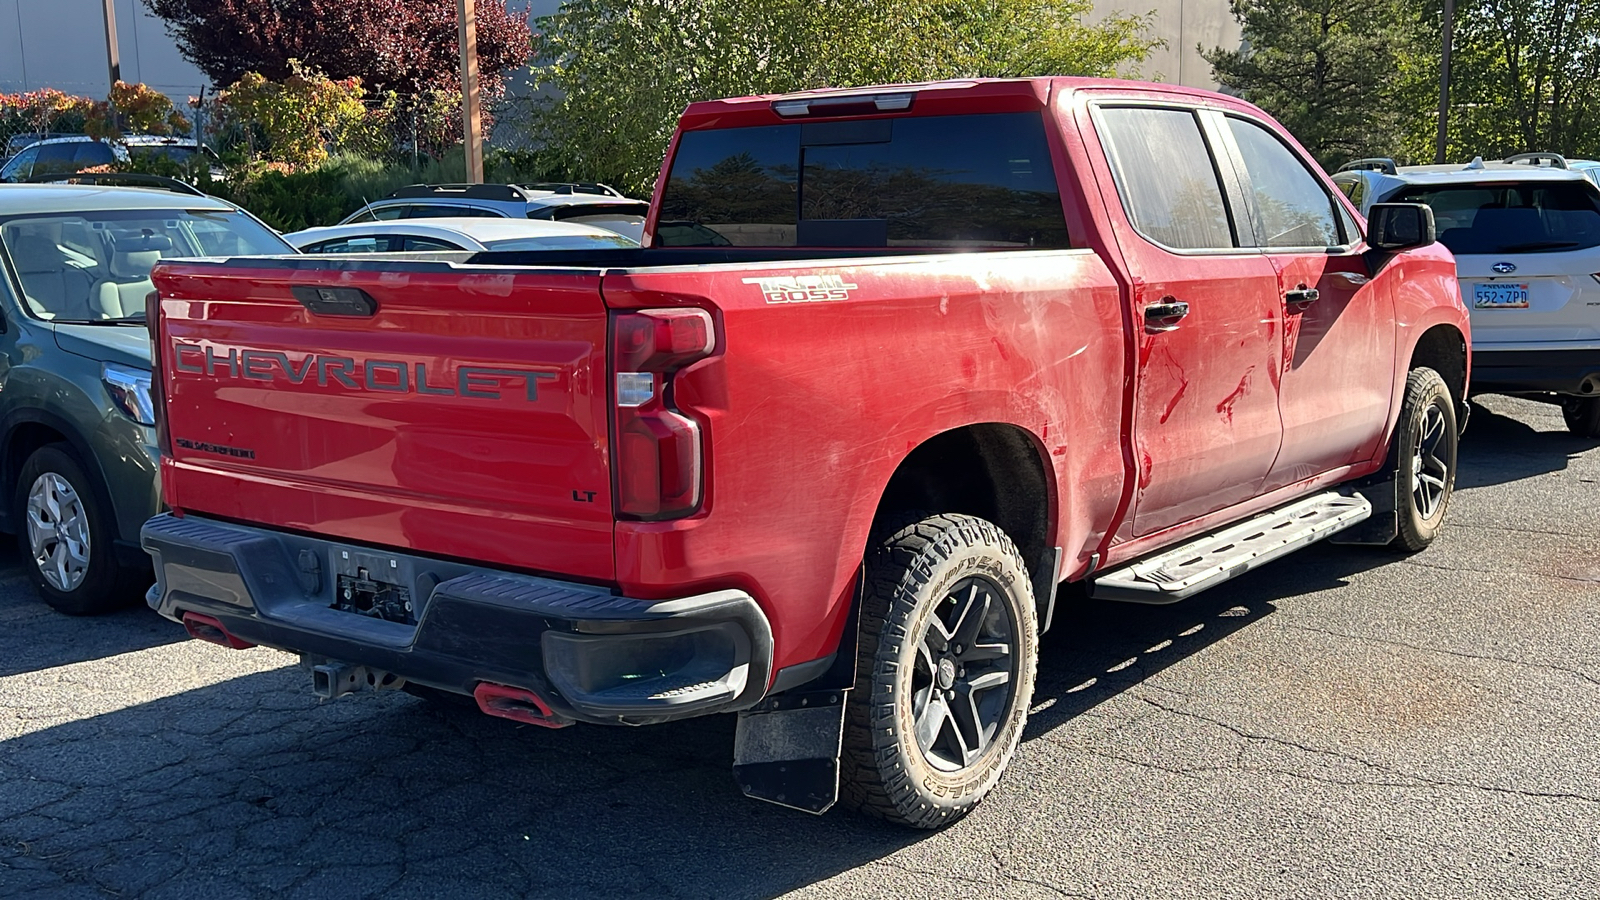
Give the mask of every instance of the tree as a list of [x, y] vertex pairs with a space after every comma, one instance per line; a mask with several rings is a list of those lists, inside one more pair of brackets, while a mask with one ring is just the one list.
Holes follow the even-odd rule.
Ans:
[[605, 180], [634, 191], [647, 192], [655, 178], [677, 115], [691, 102], [722, 97], [963, 77], [1056, 74], [1106, 75], [1136, 65], [1157, 42], [1147, 38], [1148, 16], [1111, 15], [1092, 25], [1083, 24], [1090, 0], [570, 0], [557, 14], [539, 20], [533, 42], [536, 78], [546, 91], [529, 112], [529, 131], [541, 143], [544, 166], [567, 177]]
[[1407, 0], [1372, 0], [1355, 3], [1344, 0], [1232, 0], [1232, 13], [1241, 26], [1246, 46], [1236, 51], [1218, 47], [1202, 53], [1222, 85], [1235, 90], [1279, 120], [1325, 167], [1357, 157], [1398, 153], [1413, 110], [1406, 109], [1407, 81], [1398, 74], [1415, 64], [1419, 19]]
[[[460, 91], [457, 0], [144, 0], [151, 12], [165, 21], [182, 54], [220, 86], [232, 84], [250, 71], [277, 82], [292, 77], [292, 59], [338, 80], [357, 76], [370, 91], [412, 95], [431, 90]], [[503, 0], [480, 0], [477, 6], [477, 45], [483, 90], [491, 97], [501, 93], [503, 73], [527, 61], [530, 35], [525, 21], [510, 15]]]
[[[1570, 155], [1593, 155], [1600, 136], [1600, 5], [1595, 0], [1459, 0], [1456, 11], [1452, 69], [1449, 154], [1452, 159], [1493, 158], [1528, 150], [1552, 151]], [[1434, 85], [1417, 84], [1413, 92], [1437, 105], [1440, 0], [1428, 0], [1423, 10], [1431, 38], [1427, 50]], [[1432, 154], [1436, 115], [1422, 114], [1411, 138], [1412, 148]]]

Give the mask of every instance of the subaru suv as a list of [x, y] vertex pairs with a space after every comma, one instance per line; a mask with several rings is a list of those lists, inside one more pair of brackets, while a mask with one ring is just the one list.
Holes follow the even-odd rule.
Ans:
[[1456, 256], [1462, 295], [1471, 312], [1473, 388], [1478, 392], [1520, 394], [1559, 401], [1569, 430], [1585, 437], [1600, 438], [1600, 235], [1600, 187], [1556, 153], [1526, 153], [1491, 163], [1478, 158], [1465, 166], [1398, 166], [1388, 158], [1352, 161], [1333, 176], [1333, 180], [1364, 213], [1375, 203], [1420, 202], [1433, 207], [1439, 238]]
[[16, 534], [32, 580], [47, 603], [70, 615], [103, 612], [137, 598], [151, 580], [150, 561], [137, 544], [142, 523], [159, 510], [151, 347], [145, 324], [146, 297], [154, 290], [148, 274], [162, 258], [295, 253], [277, 234], [241, 209], [170, 179], [136, 176], [168, 189], [48, 184], [0, 185], [0, 484], [0, 529]]

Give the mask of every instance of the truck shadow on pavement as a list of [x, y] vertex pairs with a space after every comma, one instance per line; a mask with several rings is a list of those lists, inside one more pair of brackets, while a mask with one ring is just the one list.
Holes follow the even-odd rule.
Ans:
[[[291, 657], [266, 650], [233, 651], [205, 646], [202, 653], [249, 653], [275, 668], [0, 741], [0, 896], [192, 896], [215, 900], [253, 896], [360, 897], [772, 897], [881, 859], [928, 836], [885, 826], [840, 810], [819, 818], [745, 800], [729, 775], [734, 718], [725, 716], [638, 729], [584, 727], [551, 731], [489, 718], [468, 709], [439, 707], [398, 693], [363, 694], [319, 704]], [[1314, 548], [1186, 604], [1165, 608], [1068, 601], [1044, 644], [1029, 740], [1272, 613], [1275, 599], [1338, 585], [1343, 576], [1389, 559], [1357, 548]], [[24, 640], [0, 635], [0, 650]]]
[[6, 633], [0, 640], [0, 677], [48, 669], [157, 647], [188, 639], [182, 627], [158, 616], [141, 602], [136, 601], [128, 608], [104, 616], [72, 617], [53, 611], [37, 594], [23, 566], [31, 564], [19, 554], [14, 539], [0, 535], [0, 632]]

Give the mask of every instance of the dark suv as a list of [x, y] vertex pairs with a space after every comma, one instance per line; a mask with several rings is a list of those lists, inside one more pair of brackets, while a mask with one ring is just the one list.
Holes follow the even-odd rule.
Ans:
[[149, 561], [137, 545], [140, 526], [158, 509], [156, 438], [150, 384], [150, 345], [144, 317], [151, 267], [161, 258], [294, 253], [274, 232], [235, 206], [195, 191], [78, 185], [0, 185], [0, 400], [0, 528], [17, 534], [32, 577], [45, 600], [60, 611], [75, 614], [102, 612], [134, 598], [150, 582]]

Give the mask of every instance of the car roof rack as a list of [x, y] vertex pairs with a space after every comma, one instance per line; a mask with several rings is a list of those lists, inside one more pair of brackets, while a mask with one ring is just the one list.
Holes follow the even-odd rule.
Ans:
[[560, 194], [590, 194], [623, 198], [622, 193], [607, 185], [600, 183], [562, 182], [530, 182], [517, 185], [528, 190], [544, 191]]
[[1560, 169], [1569, 169], [1567, 161], [1562, 155], [1551, 152], [1527, 152], [1511, 155], [1500, 161], [1505, 164], [1511, 164], [1524, 163], [1536, 166], [1545, 161], [1549, 162], [1549, 168]]
[[1398, 166], [1392, 158], [1365, 158], [1349, 162], [1341, 166], [1338, 171], [1375, 171], [1390, 175], [1398, 174]]
[[93, 172], [70, 173], [70, 172], [37, 174], [23, 180], [27, 183], [39, 184], [56, 183], [86, 183], [91, 184], [108, 183], [114, 186], [152, 187], [194, 196], [204, 197], [209, 196], [191, 184], [175, 178], [141, 173]]
[[386, 199], [396, 199], [441, 198], [446, 197], [501, 201], [526, 201], [530, 198], [520, 186], [508, 184], [413, 184], [399, 189], [391, 193]]

